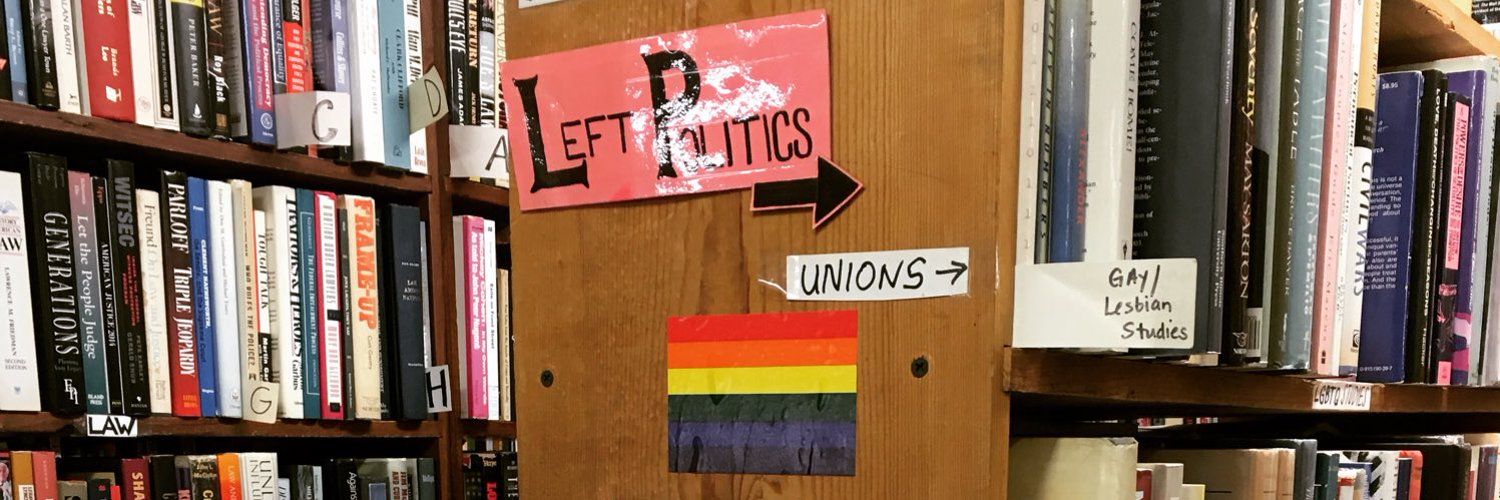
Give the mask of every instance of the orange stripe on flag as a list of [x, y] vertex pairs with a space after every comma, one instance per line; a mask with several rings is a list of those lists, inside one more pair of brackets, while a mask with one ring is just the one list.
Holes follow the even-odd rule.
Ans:
[[829, 338], [856, 338], [858, 328], [857, 311], [853, 310], [783, 313], [710, 315], [671, 317], [668, 322], [668, 343], [758, 340], [775, 340]]
[[829, 339], [813, 339], [668, 343], [668, 368], [764, 367], [769, 366], [850, 365], [857, 363], [857, 338], [833, 338]]

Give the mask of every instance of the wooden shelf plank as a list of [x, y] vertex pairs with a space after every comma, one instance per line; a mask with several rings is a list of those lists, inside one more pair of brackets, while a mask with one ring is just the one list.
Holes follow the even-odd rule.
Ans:
[[[357, 438], [380, 439], [435, 439], [440, 435], [442, 426], [436, 421], [283, 421], [272, 424], [263, 424], [237, 420], [212, 418], [195, 419], [166, 416], [152, 416], [139, 419], [138, 437], [228, 437], [251, 438]], [[82, 418], [64, 418], [45, 413], [0, 413], [0, 434], [49, 434], [82, 435], [85, 425]]]
[[516, 438], [516, 424], [512, 421], [465, 420], [461, 421], [465, 437], [494, 438]]
[[1449, 0], [1384, 0], [1382, 4], [1380, 35], [1380, 62], [1382, 66], [1428, 61], [1452, 57], [1486, 54], [1500, 56], [1500, 41]]
[[509, 189], [462, 179], [451, 179], [449, 190], [456, 204], [466, 208], [482, 210], [497, 209], [504, 211], [509, 207]]
[[433, 183], [427, 176], [408, 174], [391, 169], [365, 165], [345, 165], [301, 154], [257, 149], [244, 144], [189, 136], [184, 134], [99, 118], [39, 109], [31, 106], [9, 102], [0, 102], [0, 141], [12, 146], [68, 154], [76, 151], [94, 157], [113, 156], [151, 167], [182, 169], [194, 174], [217, 178], [239, 177], [258, 182], [269, 182], [363, 194], [419, 195], [431, 192]]

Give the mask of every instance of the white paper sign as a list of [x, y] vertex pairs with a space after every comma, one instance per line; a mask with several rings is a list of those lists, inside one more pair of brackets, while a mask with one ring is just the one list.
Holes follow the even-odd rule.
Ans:
[[449, 369], [447, 365], [429, 366], [426, 372], [428, 380], [428, 411], [432, 413], [448, 412], [452, 410], [451, 393], [451, 387], [449, 381]]
[[557, 2], [562, 0], [519, 0], [519, 8], [526, 8], [553, 3]]
[[1315, 388], [1311, 409], [1316, 410], [1343, 411], [1370, 411], [1374, 384], [1353, 382], [1338, 380], [1314, 380]]
[[409, 86], [410, 103], [409, 112], [410, 131], [414, 133], [429, 126], [448, 114], [449, 110], [445, 91], [441, 77], [436, 68], [432, 67], [419, 79]]
[[1196, 293], [1196, 259], [1152, 259], [1102, 262], [1058, 263], [1016, 266], [1013, 346], [1023, 348], [1191, 348], [1194, 340]]
[[308, 145], [331, 146], [349, 146], [352, 137], [349, 93], [310, 91], [275, 95], [274, 100], [276, 119], [277, 147], [281, 149]]
[[256, 380], [243, 380], [246, 405], [244, 409], [244, 420], [259, 423], [276, 423], [279, 405], [279, 384], [263, 382]]
[[500, 179], [505, 186], [509, 186], [509, 174], [507, 168], [509, 161], [509, 152], [508, 134], [506, 129], [489, 126], [454, 125], [449, 127], [451, 170], [451, 176], [457, 178], [473, 178]]
[[964, 247], [806, 255], [791, 255], [787, 257], [786, 292], [788, 300], [807, 301], [879, 301], [926, 298], [968, 294], [969, 287], [969, 249]]
[[85, 419], [86, 429], [86, 435], [92, 437], [124, 438], [137, 437], [138, 433], [138, 422], [134, 417], [119, 415], [102, 415], [88, 414]]

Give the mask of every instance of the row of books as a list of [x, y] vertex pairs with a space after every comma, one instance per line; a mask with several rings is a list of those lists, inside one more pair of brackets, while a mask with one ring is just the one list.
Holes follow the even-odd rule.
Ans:
[[476, 439], [471, 438], [465, 442], [465, 452], [462, 458], [462, 478], [463, 484], [462, 499], [467, 500], [518, 500], [520, 496], [518, 455], [514, 440]]
[[510, 272], [500, 266], [502, 257], [497, 240], [497, 221], [477, 216], [463, 215], [453, 217], [455, 261], [455, 297], [460, 299], [455, 305], [463, 355], [459, 359], [459, 387], [465, 398], [461, 403], [461, 414], [467, 419], [513, 421], [512, 335], [510, 315]]
[[435, 461], [430, 458], [379, 458], [339, 459], [313, 464], [285, 462], [275, 453], [226, 453], [207, 455], [156, 455], [124, 459], [61, 456], [51, 451], [0, 451], [0, 498], [26, 500], [210, 499], [369, 500], [438, 500], [438, 482]]
[[426, 367], [431, 363], [424, 223], [417, 207], [377, 203], [368, 197], [277, 186], [256, 187], [244, 180], [208, 180], [169, 170], [139, 176], [130, 161], [106, 160], [100, 177], [69, 168], [66, 158], [33, 152], [22, 167], [28, 174], [0, 173], [0, 322], [0, 410], [139, 415], [218, 416], [268, 422], [277, 419], [427, 419]]
[[1482, 385], [1500, 384], [1500, 344], [1490, 290], [1495, 271], [1493, 165], [1500, 68], [1494, 57], [1476, 56], [1376, 70], [1380, 1], [1218, 0], [1169, 8], [1158, 2], [1087, 0], [1029, 0], [1024, 7], [1028, 28], [1023, 80], [1024, 99], [1018, 264], [1186, 257], [1198, 260], [1196, 316], [1192, 350], [1138, 353], [1204, 364], [1295, 371], [1324, 376], [1356, 376], [1366, 381]]
[[1173, 438], [1058, 438], [1017, 438], [1010, 445], [1009, 497], [1042, 500], [1104, 499], [1187, 500], [1207, 498], [1239, 499], [1344, 500], [1467, 500], [1495, 498], [1500, 491], [1500, 434], [1385, 438], [1360, 441], [1303, 439]]

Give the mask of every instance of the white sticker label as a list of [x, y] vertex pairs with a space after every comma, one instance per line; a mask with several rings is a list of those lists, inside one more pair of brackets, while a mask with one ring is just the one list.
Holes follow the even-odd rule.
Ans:
[[322, 146], [349, 146], [351, 142], [351, 113], [349, 93], [318, 91], [274, 95], [276, 118], [277, 147], [282, 149], [301, 146], [317, 145]]
[[450, 144], [451, 176], [457, 178], [503, 179], [508, 187], [509, 174], [507, 169], [510, 153], [507, 129], [489, 126], [451, 125], [449, 129]]
[[878, 301], [929, 298], [967, 294], [969, 289], [969, 249], [964, 247], [908, 250], [806, 255], [791, 255], [787, 257], [786, 292], [788, 300], [807, 301]]
[[1195, 259], [1154, 259], [1119, 261], [1041, 264], [1016, 266], [1013, 346], [1020, 348], [1157, 348], [1180, 349], [1192, 347], [1195, 333], [1196, 279], [1197, 264]]
[[138, 433], [138, 422], [136, 418], [130, 416], [116, 415], [100, 415], [88, 414], [86, 418], [86, 435], [92, 437], [125, 438], [136, 437]]
[[1312, 410], [1349, 411], [1369, 411], [1371, 407], [1373, 384], [1353, 382], [1338, 380], [1314, 380], [1314, 394], [1312, 405]]
[[426, 371], [428, 382], [428, 411], [432, 413], [448, 412], [452, 410], [451, 395], [451, 386], [449, 382], [449, 369], [447, 365], [429, 366]]

